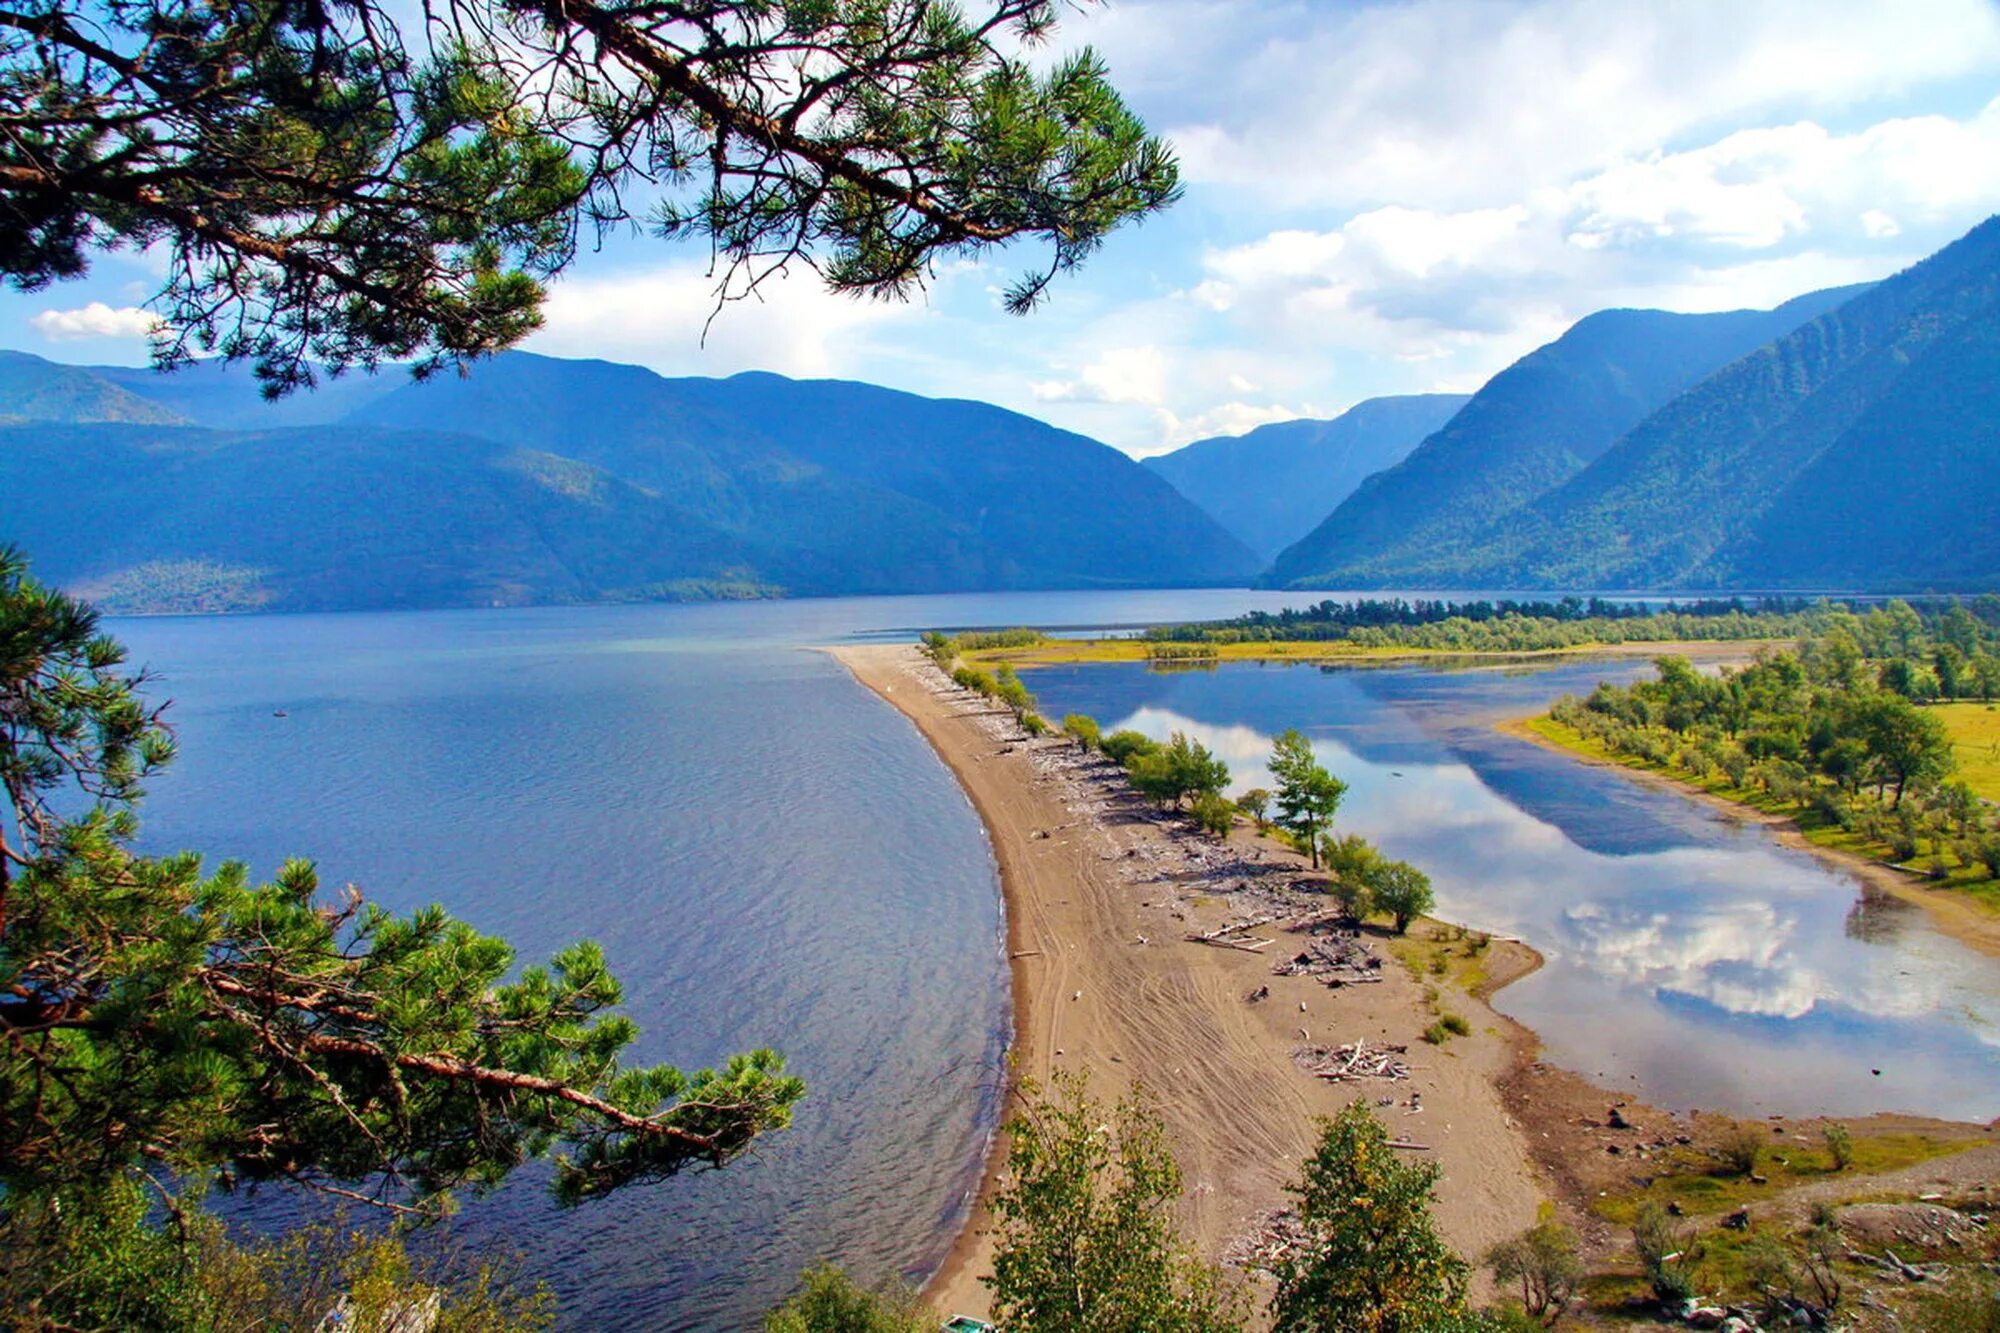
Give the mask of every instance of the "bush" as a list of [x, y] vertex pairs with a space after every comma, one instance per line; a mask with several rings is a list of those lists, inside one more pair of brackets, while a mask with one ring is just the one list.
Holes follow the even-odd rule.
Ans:
[[1134, 757], [1152, 753], [1160, 748], [1158, 742], [1140, 732], [1132, 730], [1120, 730], [1102, 738], [1100, 747], [1105, 755], [1123, 766], [1129, 766]]
[[1853, 1159], [1853, 1142], [1851, 1133], [1844, 1124], [1829, 1123], [1821, 1132], [1834, 1170], [1842, 1172], [1851, 1166]]
[[931, 1333], [939, 1322], [913, 1293], [900, 1289], [878, 1294], [862, 1288], [837, 1268], [822, 1264], [806, 1271], [802, 1278], [802, 1290], [765, 1318], [764, 1333]]
[[1103, 740], [1099, 724], [1096, 719], [1088, 715], [1072, 713], [1063, 717], [1062, 728], [1064, 733], [1074, 739], [1080, 748], [1087, 752], [1101, 748]]
[[1692, 1273], [1697, 1256], [1692, 1243], [1660, 1205], [1650, 1201], [1641, 1207], [1632, 1227], [1634, 1246], [1642, 1269], [1659, 1303], [1668, 1308], [1676, 1307], [1695, 1297]]
[[1466, 1036], [1470, 1034], [1470, 1027], [1468, 1022], [1462, 1015], [1448, 1011], [1441, 1015], [1439, 1021], [1448, 1032], [1460, 1036]]
[[1584, 1271], [1573, 1232], [1553, 1220], [1545, 1221], [1514, 1238], [1494, 1246], [1485, 1261], [1500, 1285], [1517, 1285], [1525, 1314], [1552, 1327], [1574, 1299]]
[[1199, 827], [1204, 831], [1218, 838], [1225, 838], [1233, 827], [1236, 806], [1218, 793], [1204, 792], [1197, 795], [1192, 804], [1192, 815]]
[[1711, 1151], [1722, 1173], [1735, 1176], [1748, 1176], [1756, 1172], [1768, 1140], [1768, 1132], [1752, 1121], [1731, 1126], [1718, 1137]]

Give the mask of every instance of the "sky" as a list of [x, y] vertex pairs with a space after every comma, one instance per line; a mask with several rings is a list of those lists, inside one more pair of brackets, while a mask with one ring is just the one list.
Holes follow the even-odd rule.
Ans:
[[[1110, 0], [1069, 17], [1053, 46], [1097, 48], [1131, 105], [1177, 148], [1187, 192], [1174, 209], [1114, 234], [1104, 251], [1027, 317], [1004, 313], [999, 293], [1035, 256], [1002, 252], [942, 264], [917, 300], [888, 304], [826, 293], [808, 270], [765, 285], [762, 303], [733, 303], [702, 333], [713, 304], [706, 249], [623, 235], [583, 255], [554, 287], [530, 351], [642, 364], [669, 375], [726, 375], [751, 369], [869, 381], [931, 396], [983, 398], [1143, 456], [1282, 419], [1335, 416], [1363, 398], [1400, 393], [1466, 391], [1594, 310], [1627, 305], [1693, 312], [1769, 306], [1809, 290], [1884, 277], [1940, 248], [2000, 208], [2000, 0], [1521, 0], [1308, 3], [1303, 0]], [[69, 362], [143, 362], [155, 274], [139, 256], [108, 256], [83, 280], [0, 297], [0, 344]]]

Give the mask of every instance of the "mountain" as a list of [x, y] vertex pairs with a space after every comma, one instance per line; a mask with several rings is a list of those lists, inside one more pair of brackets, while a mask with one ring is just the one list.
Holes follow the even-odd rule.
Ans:
[[[769, 375], [671, 381], [637, 368], [508, 353], [471, 373], [360, 394], [342, 420], [266, 430], [199, 429], [157, 403], [156, 419], [0, 429], [0, 487], [10, 498], [5, 538], [24, 545], [46, 577], [95, 594], [117, 609], [351, 609], [754, 594], [887, 593], [1005, 588], [1211, 584], [1249, 578], [1257, 559], [1162, 480], [1107, 446], [983, 404], [929, 400], [864, 385], [800, 383]], [[81, 405], [68, 369], [46, 364], [0, 399], [0, 414], [60, 390]], [[236, 386], [217, 376], [174, 399], [212, 419], [230, 419]], [[120, 395], [131, 392], [89, 372], [77, 372]]]
[[89, 368], [61, 365], [27, 353], [0, 350], [0, 425], [39, 421], [66, 422], [122, 422], [161, 425], [185, 424], [186, 418], [168, 406], [133, 393]]
[[1707, 375], [1848, 300], [1862, 287], [1813, 292], [1771, 310], [1687, 315], [1654, 310], [1607, 310], [1588, 316], [1557, 339], [1509, 366], [1480, 389], [1453, 418], [1397, 465], [1368, 479], [1303, 539], [1280, 554], [1269, 578], [1286, 586], [1482, 586], [1485, 573], [1460, 557], [1464, 547], [1488, 527], [1575, 477], [1641, 421]]
[[1987, 518], [1999, 497], [1991, 458], [2000, 363], [1993, 355], [2000, 312], [2000, 218], [1993, 218], [1945, 249], [1727, 367], [1650, 416], [1587, 470], [1483, 534], [1460, 558], [1498, 585], [1558, 587], [1809, 587], [1835, 583], [1873, 587], [1984, 580], [1996, 572]]
[[167, 408], [186, 423], [220, 429], [258, 430], [333, 424], [374, 398], [389, 394], [406, 381], [406, 374], [393, 368], [373, 373], [352, 371], [336, 376], [321, 370], [312, 392], [297, 392], [275, 401], [264, 399], [258, 382], [246, 364], [199, 360], [163, 373], [150, 367], [94, 366], [85, 369], [132, 394]]
[[1430, 394], [1369, 399], [1332, 420], [1298, 420], [1265, 425], [1240, 436], [1203, 439], [1170, 453], [1142, 461], [1208, 513], [1267, 563], [1314, 527], [1369, 476], [1400, 461], [1424, 438], [1443, 425], [1467, 400], [1464, 395]]

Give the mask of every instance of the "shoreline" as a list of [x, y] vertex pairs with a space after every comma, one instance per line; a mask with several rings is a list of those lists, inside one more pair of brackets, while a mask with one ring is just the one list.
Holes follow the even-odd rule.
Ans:
[[[1142, 1083], [1162, 1115], [1184, 1175], [1183, 1226], [1195, 1249], [1214, 1260], [1286, 1201], [1284, 1188], [1316, 1141], [1315, 1120], [1359, 1097], [1395, 1103], [1380, 1113], [1398, 1136], [1417, 1139], [1444, 1169], [1436, 1212], [1445, 1235], [1469, 1257], [1531, 1225], [1549, 1190], [1508, 1087], [1535, 1062], [1535, 1035], [1491, 1009], [1484, 998], [1540, 965], [1526, 945], [1495, 943], [1487, 961], [1494, 973], [1476, 992], [1447, 987], [1442, 1003], [1470, 1017], [1472, 1033], [1435, 1048], [1418, 1039], [1435, 1014], [1420, 981], [1390, 954], [1383, 932], [1364, 931], [1360, 943], [1381, 955], [1372, 983], [1329, 988], [1313, 977], [1274, 975], [1273, 966], [1303, 939], [1264, 923], [1270, 952], [1194, 944], [1183, 937], [1215, 929], [1311, 876], [1303, 859], [1240, 827], [1225, 844], [1183, 832], [1180, 820], [1157, 815], [1064, 739], [1023, 740], [1006, 714], [954, 687], [912, 646], [862, 646], [827, 649], [862, 683], [909, 720], [951, 770], [986, 827], [1003, 894], [1013, 1010], [1010, 1083], [1063, 1070], [1087, 1070], [1094, 1096], [1109, 1101]], [[1005, 1136], [997, 1131], [988, 1144], [977, 1199], [925, 1291], [945, 1315], [990, 1311], [979, 1277], [992, 1264], [991, 1199], [1004, 1165]], [[1405, 1046], [1411, 1073], [1399, 1081], [1321, 1082], [1294, 1063], [1300, 1046], [1355, 1041]], [[1538, 1106], [1528, 1105], [1532, 1130], [1548, 1132]]]
[[1948, 889], [1925, 888], [1918, 875], [1863, 856], [1811, 842], [1794, 819], [1733, 800], [1675, 776], [1580, 751], [1536, 731], [1530, 724], [1540, 716], [1504, 720], [1494, 725], [1496, 731], [1589, 766], [1615, 770], [1633, 780], [1675, 792], [1738, 821], [1763, 827], [1781, 846], [1808, 853], [1823, 864], [1852, 876], [1868, 887], [1922, 909], [1938, 933], [1989, 957], [2000, 957], [2000, 917]]

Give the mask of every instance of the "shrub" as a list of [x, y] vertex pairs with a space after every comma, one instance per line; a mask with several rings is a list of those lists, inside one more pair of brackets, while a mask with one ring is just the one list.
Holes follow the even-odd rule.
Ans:
[[1518, 1284], [1523, 1310], [1530, 1317], [1552, 1327], [1574, 1299], [1584, 1271], [1573, 1232], [1551, 1219], [1491, 1248], [1485, 1262], [1500, 1285]]
[[1722, 1173], [1738, 1176], [1747, 1176], [1756, 1172], [1767, 1142], [1767, 1131], [1753, 1122], [1744, 1122], [1727, 1128], [1717, 1139], [1711, 1151]]
[[1448, 1011], [1441, 1015], [1439, 1022], [1446, 1031], [1454, 1035], [1465, 1036], [1470, 1035], [1470, 1027], [1468, 1022], [1462, 1015]]
[[1836, 1122], [1828, 1124], [1821, 1133], [1835, 1171], [1844, 1171], [1851, 1166], [1853, 1159], [1853, 1144], [1852, 1135], [1845, 1125]]
[[1231, 802], [1214, 792], [1204, 792], [1197, 795], [1192, 804], [1192, 814], [1199, 828], [1217, 838], [1225, 838], [1233, 825], [1236, 806]]
[[1088, 715], [1072, 713], [1063, 717], [1062, 728], [1064, 733], [1074, 739], [1080, 748], [1087, 752], [1101, 748], [1103, 740], [1099, 724], [1096, 719]]
[[1121, 765], [1129, 766], [1134, 757], [1154, 752], [1160, 748], [1158, 742], [1140, 732], [1132, 730], [1120, 730], [1103, 737], [1100, 747], [1105, 755]]
[[1641, 1207], [1632, 1227], [1634, 1247], [1647, 1280], [1660, 1304], [1669, 1308], [1681, 1305], [1695, 1296], [1691, 1272], [1697, 1257], [1691, 1241], [1658, 1203], [1649, 1202]]

